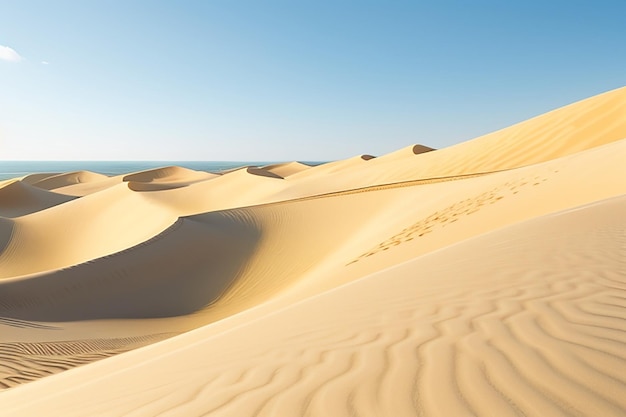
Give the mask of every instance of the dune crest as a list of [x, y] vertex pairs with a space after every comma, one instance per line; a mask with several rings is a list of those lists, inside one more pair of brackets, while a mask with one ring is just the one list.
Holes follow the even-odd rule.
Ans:
[[74, 199], [74, 197], [59, 194], [46, 191], [24, 182], [18, 180], [4, 185], [0, 187], [0, 216], [7, 217], [18, 217], [33, 213], [53, 207], [57, 205], [65, 203]]
[[70, 185], [100, 181], [109, 177], [105, 175], [88, 171], [77, 171], [75, 172], [59, 174], [45, 177], [32, 183], [33, 186], [48, 190], [52, 190]]
[[170, 182], [191, 181], [210, 178], [216, 176], [213, 174], [207, 173], [176, 166], [168, 166], [139, 172], [123, 176], [122, 180], [126, 182]]
[[337, 187], [354, 187], [430, 178], [441, 178], [486, 173], [521, 167], [551, 160], [569, 155], [626, 138], [626, 86], [566, 106], [498, 131], [446, 148], [415, 155], [410, 147], [376, 158], [365, 166], [355, 167], [344, 175], [338, 175], [333, 180]]
[[32, 185], [37, 182], [47, 178], [61, 174], [63, 173], [36, 173], [27, 175], [19, 179], [21, 181], [30, 185]]
[[280, 176], [284, 178], [297, 173], [311, 168], [310, 166], [303, 163], [298, 162], [294, 161], [295, 162], [281, 163], [277, 164], [269, 165], [262, 167], [264, 169]]
[[292, 179], [297, 179], [313, 176], [318, 176], [326, 174], [330, 174], [346, 170], [349, 170], [357, 166], [359, 166], [375, 158], [372, 155], [358, 155], [348, 159], [330, 162], [310, 168], [310, 169], [297, 173], [291, 176]]

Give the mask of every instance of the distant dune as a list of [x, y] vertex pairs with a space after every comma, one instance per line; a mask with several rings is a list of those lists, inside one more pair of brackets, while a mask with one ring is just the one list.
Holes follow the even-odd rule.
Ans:
[[626, 416], [626, 92], [623, 87], [550, 112], [502, 130], [442, 150], [418, 144], [378, 157], [362, 155], [313, 167], [297, 162], [242, 168], [217, 175], [176, 167], [166, 167], [112, 177], [86, 172], [35, 174], [0, 183], [0, 416], [8, 416], [395, 416]]
[[61, 204], [74, 199], [73, 197], [49, 192], [40, 189], [21, 181], [15, 181], [2, 184], [0, 191], [0, 216], [10, 218], [17, 217], [36, 212]]
[[87, 171], [77, 171], [79, 172], [74, 172], [63, 174], [48, 176], [32, 183], [36, 187], [48, 190], [52, 190], [66, 186], [75, 184], [95, 182], [107, 178], [105, 175]]
[[264, 169], [280, 176], [284, 178], [290, 176], [299, 172], [304, 171], [310, 168], [310, 166], [299, 162], [294, 161], [294, 162], [283, 163], [271, 165], [266, 166], [262, 167]]

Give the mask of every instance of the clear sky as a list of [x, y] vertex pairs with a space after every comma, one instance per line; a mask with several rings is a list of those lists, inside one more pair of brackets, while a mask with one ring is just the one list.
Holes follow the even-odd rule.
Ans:
[[419, 142], [439, 149], [507, 126], [584, 98], [626, 85], [626, 1], [579, 0], [473, 1], [222, 0], [188, 1], [0, 0], [0, 160], [332, 160], [365, 153], [380, 155]]

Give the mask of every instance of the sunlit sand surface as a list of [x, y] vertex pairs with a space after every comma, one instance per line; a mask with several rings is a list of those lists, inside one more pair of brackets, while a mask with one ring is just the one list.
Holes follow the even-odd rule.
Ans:
[[87, 171], [30, 175], [0, 183], [0, 416], [397, 416], [625, 416], [626, 408], [626, 88], [621, 88], [553, 111], [483, 137], [438, 151], [418, 144], [378, 157], [363, 155], [313, 167], [297, 162], [237, 169], [218, 175], [173, 166], [111, 177]]

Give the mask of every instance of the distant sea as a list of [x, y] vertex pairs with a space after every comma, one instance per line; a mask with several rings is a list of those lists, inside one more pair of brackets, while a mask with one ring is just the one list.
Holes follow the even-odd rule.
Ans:
[[[279, 162], [257, 161], [0, 161], [0, 180], [21, 177], [33, 173], [60, 173], [84, 170], [95, 172], [111, 176], [167, 166], [179, 166], [195, 170], [217, 173], [239, 167], [246, 166], [263, 166]], [[301, 161], [306, 164], [314, 166], [324, 163], [319, 161]]]

